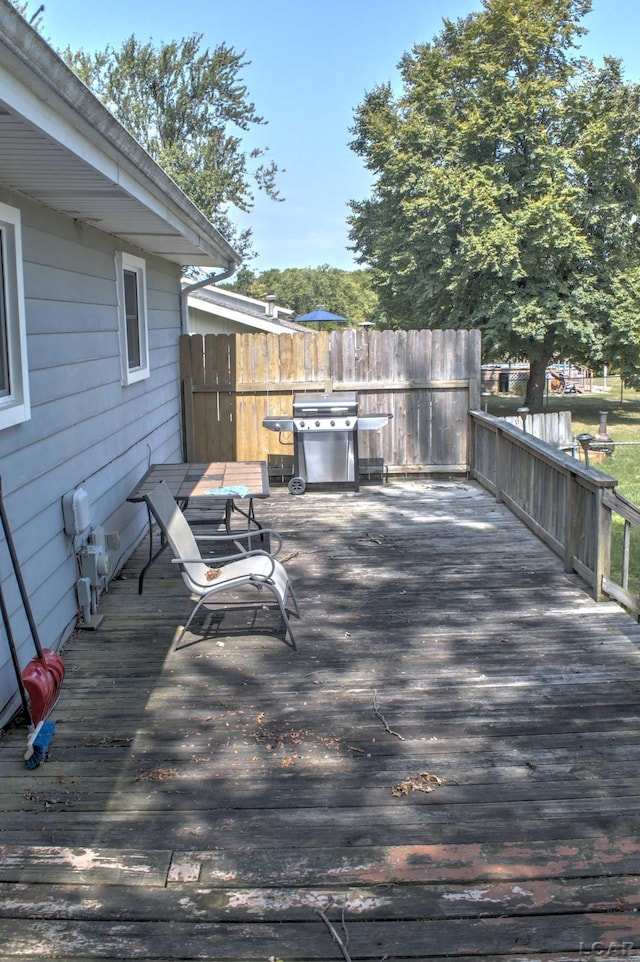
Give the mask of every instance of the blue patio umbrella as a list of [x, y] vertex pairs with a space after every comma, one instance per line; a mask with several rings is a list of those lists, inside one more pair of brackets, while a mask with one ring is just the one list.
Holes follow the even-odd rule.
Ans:
[[341, 316], [328, 311], [323, 308], [317, 308], [317, 309], [307, 314], [296, 317], [295, 320], [297, 323], [316, 322], [320, 323], [325, 322], [348, 323], [347, 319]]

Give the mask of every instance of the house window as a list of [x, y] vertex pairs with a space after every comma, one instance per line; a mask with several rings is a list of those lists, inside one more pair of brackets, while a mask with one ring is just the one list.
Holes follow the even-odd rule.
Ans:
[[121, 353], [122, 383], [126, 385], [149, 377], [147, 313], [146, 304], [146, 269], [144, 260], [120, 251], [116, 256], [118, 288], [119, 326]]
[[30, 407], [27, 357], [20, 211], [0, 202], [0, 429], [26, 421], [30, 418]]

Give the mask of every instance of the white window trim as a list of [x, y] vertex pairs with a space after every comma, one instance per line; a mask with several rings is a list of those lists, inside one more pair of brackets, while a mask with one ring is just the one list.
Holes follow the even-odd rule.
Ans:
[[[150, 374], [148, 343], [147, 299], [146, 264], [144, 260], [128, 253], [118, 251], [116, 255], [116, 273], [118, 300], [118, 318], [121, 365], [121, 383], [125, 386], [149, 378]], [[125, 305], [124, 270], [135, 272], [137, 279], [138, 309], [140, 352], [140, 366], [133, 368], [129, 367], [126, 312]]]
[[0, 202], [0, 242], [2, 246], [2, 263], [4, 267], [4, 283], [0, 288], [0, 295], [4, 300], [5, 311], [10, 394], [0, 397], [0, 430], [29, 420], [31, 416], [28, 370], [27, 343], [22, 250], [21, 215], [17, 209]]

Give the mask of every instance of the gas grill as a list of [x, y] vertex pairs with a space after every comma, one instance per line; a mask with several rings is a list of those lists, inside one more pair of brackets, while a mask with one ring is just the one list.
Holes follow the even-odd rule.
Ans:
[[301, 494], [305, 491], [307, 483], [353, 483], [355, 491], [359, 490], [358, 431], [380, 428], [389, 421], [391, 414], [359, 415], [357, 394], [348, 392], [325, 394], [295, 395], [293, 401], [293, 418], [267, 417], [261, 423], [269, 430], [281, 432], [293, 432], [294, 446], [294, 474], [289, 483], [289, 490], [294, 494]]

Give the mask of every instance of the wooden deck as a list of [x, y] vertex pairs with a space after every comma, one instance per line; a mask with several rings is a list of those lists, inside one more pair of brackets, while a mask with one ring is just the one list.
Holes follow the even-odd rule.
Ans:
[[207, 616], [180, 651], [170, 650], [175, 627], [188, 615], [189, 603], [176, 569], [163, 560], [148, 573], [143, 597], [136, 595], [142, 550], [103, 599], [101, 628], [76, 634], [65, 647], [67, 673], [55, 715], [57, 730], [48, 761], [31, 773], [23, 764], [24, 729], [12, 728], [0, 740], [0, 957], [7, 960], [303, 960], [521, 960], [640, 959], [640, 729], [638, 711], [640, 628], [615, 605], [596, 605], [553, 554], [500, 505], [473, 483], [396, 481], [351, 492], [327, 491], [295, 497], [278, 488], [258, 513], [285, 535], [284, 559], [298, 592], [304, 618], [296, 627], [299, 651], [286, 647], [278, 615], [268, 611]]

